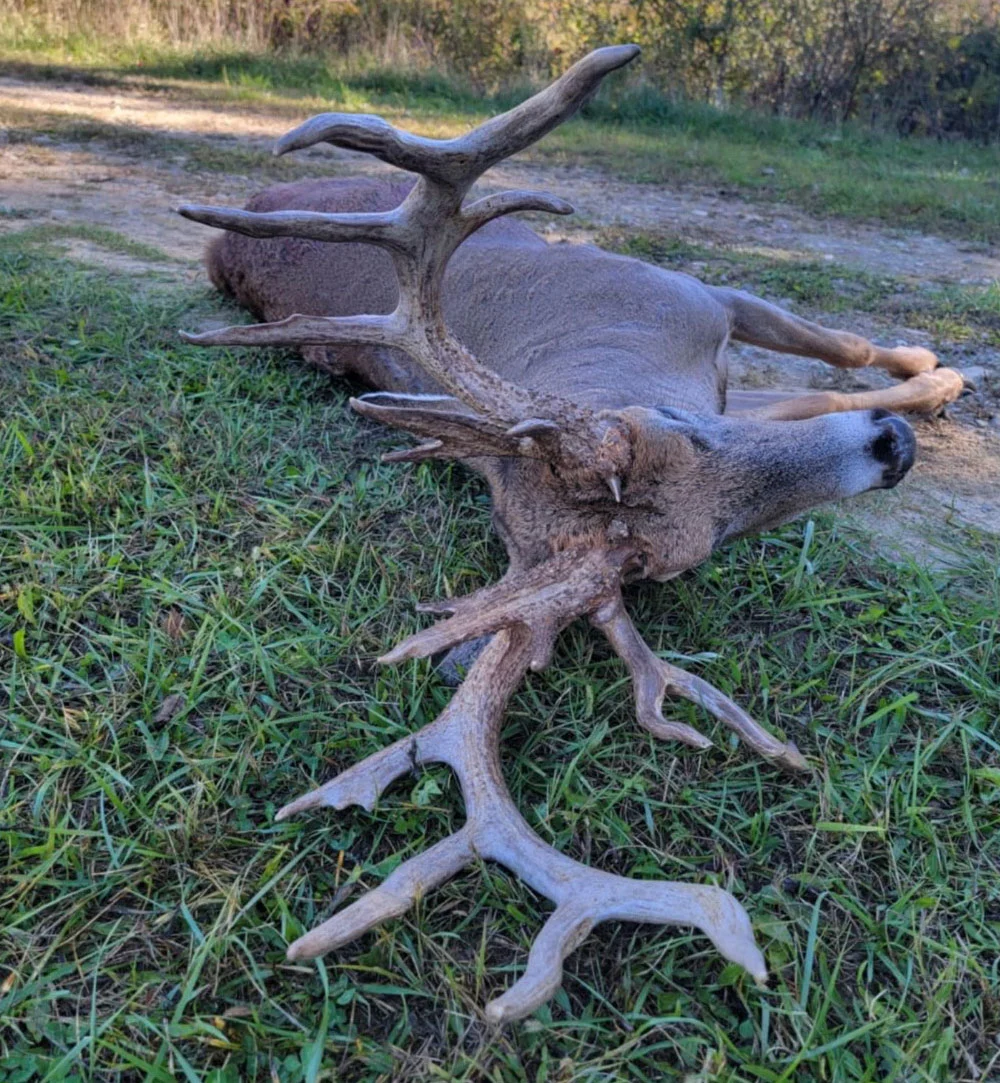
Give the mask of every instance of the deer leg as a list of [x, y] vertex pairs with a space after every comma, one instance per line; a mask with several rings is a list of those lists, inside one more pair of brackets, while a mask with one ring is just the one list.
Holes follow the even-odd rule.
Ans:
[[853, 393], [830, 391], [801, 394], [774, 392], [772, 401], [761, 404], [762, 394], [748, 391], [744, 400], [749, 406], [740, 409], [741, 393], [730, 393], [730, 405], [737, 408], [726, 411], [732, 415], [763, 420], [788, 421], [801, 420], [837, 412], [876, 409], [932, 415], [957, 398], [965, 385], [962, 375], [954, 369], [938, 368], [912, 377], [892, 387]]
[[898, 378], [906, 379], [936, 369], [939, 363], [936, 354], [924, 348], [903, 346], [891, 348], [881, 347], [856, 334], [827, 328], [796, 316], [745, 292], [726, 288], [716, 288], [714, 292], [729, 312], [732, 339], [779, 352], [816, 358], [838, 368], [877, 367]]

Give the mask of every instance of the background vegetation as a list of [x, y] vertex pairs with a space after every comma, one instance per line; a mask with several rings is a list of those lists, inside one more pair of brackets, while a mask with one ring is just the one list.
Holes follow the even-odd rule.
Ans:
[[593, 46], [637, 40], [645, 49], [644, 85], [654, 93], [723, 105], [745, 105], [780, 115], [839, 121], [855, 117], [906, 132], [994, 139], [1000, 129], [1000, 14], [994, 0], [587, 0], [371, 0], [138, 0], [125, 4], [110, 0], [8, 0], [6, 18], [25, 38], [72, 41], [89, 35], [119, 42], [139, 40], [187, 46], [286, 50], [367, 60], [398, 68], [438, 70], [460, 75], [482, 89], [547, 78]]

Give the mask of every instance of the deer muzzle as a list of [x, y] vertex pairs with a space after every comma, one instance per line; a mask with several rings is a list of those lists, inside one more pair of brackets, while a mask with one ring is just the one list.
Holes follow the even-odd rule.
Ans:
[[877, 432], [870, 446], [870, 454], [876, 462], [882, 464], [882, 480], [879, 488], [891, 488], [898, 484], [911, 468], [915, 460], [916, 442], [914, 433], [909, 424], [900, 417], [882, 409], [875, 409], [870, 413]]

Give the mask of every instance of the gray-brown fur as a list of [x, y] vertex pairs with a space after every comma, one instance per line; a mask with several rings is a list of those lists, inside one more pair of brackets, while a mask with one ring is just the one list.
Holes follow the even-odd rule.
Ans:
[[[548, 244], [524, 224], [501, 218], [472, 235], [451, 257], [444, 280], [443, 307], [449, 327], [480, 361], [514, 384], [566, 397], [596, 409], [677, 408], [697, 416], [658, 428], [647, 453], [660, 461], [637, 473], [655, 481], [657, 513], [643, 528], [658, 533], [656, 575], [663, 578], [695, 563], [727, 536], [780, 520], [842, 492], [827, 463], [841, 452], [835, 434], [812, 415], [851, 407], [850, 397], [812, 396], [779, 403], [790, 418], [797, 403], [811, 406], [818, 398], [823, 409], [806, 411], [797, 426], [753, 418], [722, 418], [726, 396], [726, 346], [734, 337], [797, 352], [818, 352], [845, 365], [878, 364], [921, 371], [937, 362], [926, 350], [883, 350], [854, 335], [823, 329], [738, 291], [713, 288], [688, 277], [586, 245]], [[210, 245], [207, 262], [212, 280], [260, 318], [275, 322], [295, 313], [339, 316], [392, 311], [399, 292], [388, 253], [368, 245], [325, 243], [296, 237], [261, 239], [227, 232]], [[555, 529], [545, 499], [547, 472], [535, 462], [477, 463], [492, 480], [500, 529], [528, 563], [550, 550], [549, 541], [565, 530], [568, 517], [557, 508]], [[247, 210], [265, 212], [292, 208], [331, 213], [388, 211], [402, 203], [413, 183], [338, 179], [305, 181], [271, 188], [252, 198]], [[351, 372], [381, 390], [411, 392], [440, 391], [405, 352], [389, 347], [306, 347], [306, 357], [333, 372]], [[625, 494], [624, 515], [636, 522], [644, 516], [628, 506], [650, 503], [637, 477]], [[578, 512], [570, 531], [575, 536], [600, 527]], [[947, 369], [932, 375], [946, 374], [945, 394], [962, 386]]]

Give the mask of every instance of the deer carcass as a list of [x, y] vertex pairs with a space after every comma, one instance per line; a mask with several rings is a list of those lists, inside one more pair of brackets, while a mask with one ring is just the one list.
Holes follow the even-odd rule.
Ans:
[[[278, 141], [278, 154], [323, 142], [366, 152], [418, 176], [417, 182], [313, 181], [276, 187], [255, 198], [247, 211], [187, 205], [182, 215], [229, 231], [209, 248], [211, 277], [267, 322], [186, 336], [204, 345], [296, 345], [316, 364], [361, 375], [379, 390], [351, 402], [358, 412], [418, 436], [422, 443], [386, 457], [391, 460], [461, 459], [486, 476], [492, 492], [494, 521], [511, 557], [504, 579], [471, 595], [424, 607], [445, 618], [400, 643], [381, 660], [395, 664], [491, 635], [446, 710], [433, 722], [281, 809], [279, 819], [322, 806], [374, 805], [380, 793], [417, 763], [446, 763], [458, 774], [467, 811], [461, 830], [399, 866], [384, 883], [290, 945], [290, 959], [313, 958], [408, 910], [414, 900], [479, 858], [500, 862], [555, 903], [517, 983], [485, 1010], [496, 1023], [527, 1015], [559, 988], [563, 959], [603, 920], [693, 924], [760, 982], [767, 974], [746, 913], [734, 896], [714, 886], [632, 880], [587, 868], [541, 842], [518, 813], [503, 782], [498, 747], [502, 713], [527, 671], [545, 667], [561, 629], [586, 615], [623, 659], [632, 677], [638, 723], [655, 735], [704, 749], [710, 742], [695, 729], [663, 717], [666, 695], [691, 699], [737, 732], [759, 755], [791, 771], [808, 769], [795, 744], [775, 738], [714, 687], [657, 657], [639, 635], [622, 605], [621, 584], [644, 578], [667, 580], [703, 560], [725, 539], [778, 523], [818, 503], [898, 483], [914, 460], [912, 429], [886, 408], [932, 410], [957, 396], [963, 380], [923, 348], [881, 349], [854, 335], [822, 329], [752, 297], [584, 246], [547, 244], [524, 225], [499, 218], [521, 210], [570, 213], [565, 201], [547, 194], [513, 190], [467, 202], [471, 186], [486, 170], [526, 147], [575, 113], [607, 74], [634, 59], [636, 46], [598, 49], [540, 94], [460, 138], [438, 142], [395, 129], [374, 115], [317, 115]], [[726, 392], [725, 347], [731, 338], [844, 366], [876, 365], [905, 380], [887, 390], [848, 395], [821, 393], [765, 402]]]

